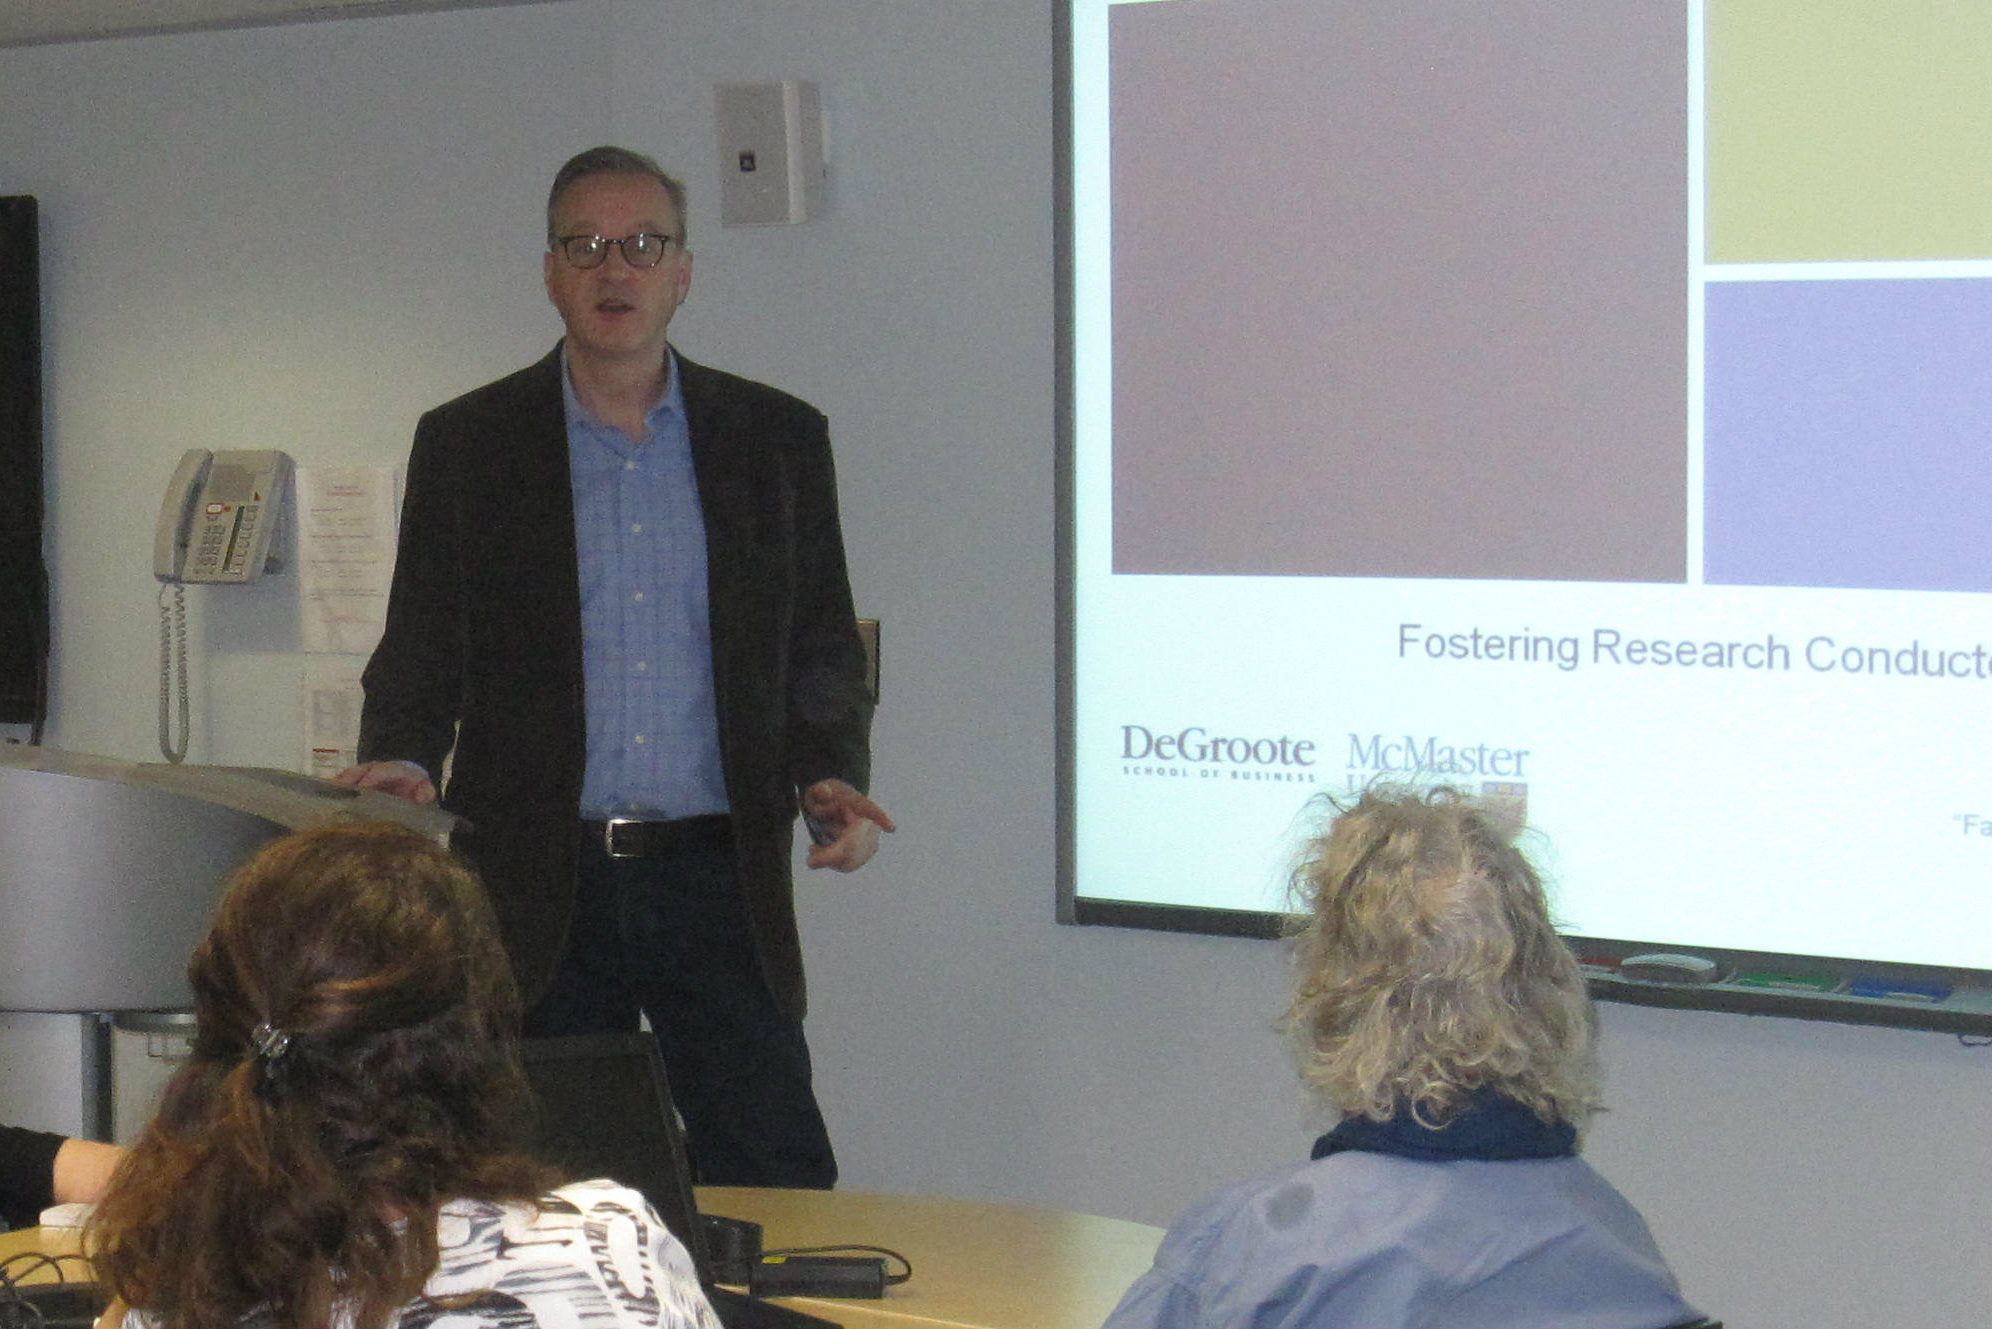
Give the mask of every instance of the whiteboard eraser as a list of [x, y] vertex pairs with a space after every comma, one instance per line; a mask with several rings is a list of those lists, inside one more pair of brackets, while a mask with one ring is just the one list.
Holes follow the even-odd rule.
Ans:
[[1716, 981], [1721, 972], [1716, 962], [1705, 957], [1671, 953], [1649, 953], [1625, 958], [1617, 967], [1618, 976], [1644, 981], [1691, 984], [1704, 984]]

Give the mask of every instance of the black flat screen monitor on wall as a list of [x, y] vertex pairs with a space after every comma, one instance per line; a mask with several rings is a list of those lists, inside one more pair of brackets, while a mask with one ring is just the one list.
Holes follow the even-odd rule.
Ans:
[[1291, 857], [1323, 805], [1380, 781], [1451, 784], [1511, 806], [1603, 996], [1982, 1033], [1992, 1027], [1992, 489], [1992, 139], [1978, 132], [1992, 27], [1887, 5], [1452, 3], [1348, 4], [1309, 0], [1060, 0], [1061, 919], [1266, 937], [1278, 931]]
[[43, 436], [38, 208], [33, 196], [0, 196], [0, 723], [39, 725], [44, 707], [48, 630], [48, 599], [42, 552], [43, 492]]

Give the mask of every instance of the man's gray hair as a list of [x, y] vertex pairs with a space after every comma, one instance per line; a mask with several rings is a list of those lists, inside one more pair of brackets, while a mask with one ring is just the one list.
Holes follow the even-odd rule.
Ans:
[[676, 214], [679, 233], [676, 237], [682, 248], [688, 237], [687, 191], [684, 183], [663, 170], [652, 157], [621, 147], [605, 145], [586, 150], [569, 159], [557, 172], [547, 198], [547, 239], [550, 247], [557, 241], [555, 211], [561, 198], [577, 181], [589, 176], [605, 174], [641, 176], [656, 180], [667, 192]]

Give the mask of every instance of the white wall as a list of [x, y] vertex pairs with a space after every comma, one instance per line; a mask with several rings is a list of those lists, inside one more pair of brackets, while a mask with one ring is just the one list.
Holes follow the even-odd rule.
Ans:
[[[690, 177], [696, 283], [675, 331], [687, 354], [795, 389], [833, 417], [859, 609], [885, 622], [876, 791], [905, 828], [866, 872], [803, 886], [820, 1076], [849, 1186], [980, 1195], [1164, 1222], [1194, 1195], [1301, 1154], [1313, 1128], [1270, 1027], [1281, 1003], [1281, 957], [1263, 944], [1054, 925], [1053, 347], [1050, 0], [571, 0], [558, 4], [0, 51], [0, 191], [41, 197], [45, 239], [52, 568], [58, 605], [53, 745], [142, 759], [152, 755], [155, 620], [145, 546], [157, 493], [183, 447], [283, 445], [305, 463], [400, 461], [418, 410], [530, 360], [558, 334], [536, 281], [540, 194], [567, 153], [603, 140], [650, 148]], [[1616, 1110], [1595, 1129], [1590, 1153], [1650, 1216], [1693, 1296], [1737, 1326], [1982, 1325], [1992, 1286], [1980, 1233], [1992, 1153], [1978, 1110], [1992, 1061], [1944, 1036], [1616, 1008], [1604, 1018]], [[788, 76], [819, 80], [834, 130], [831, 214], [800, 228], [721, 230], [714, 203], [711, 83]], [[294, 764], [295, 615], [281, 585], [194, 592], [202, 658], [192, 761]]]

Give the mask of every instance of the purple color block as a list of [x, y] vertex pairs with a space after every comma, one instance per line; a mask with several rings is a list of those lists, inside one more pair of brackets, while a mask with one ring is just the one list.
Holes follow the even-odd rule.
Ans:
[[1927, 279], [1712, 284], [1707, 291], [1704, 574], [1710, 584], [1766, 585], [1978, 592], [1992, 589], [1992, 459], [1992, 279]]

